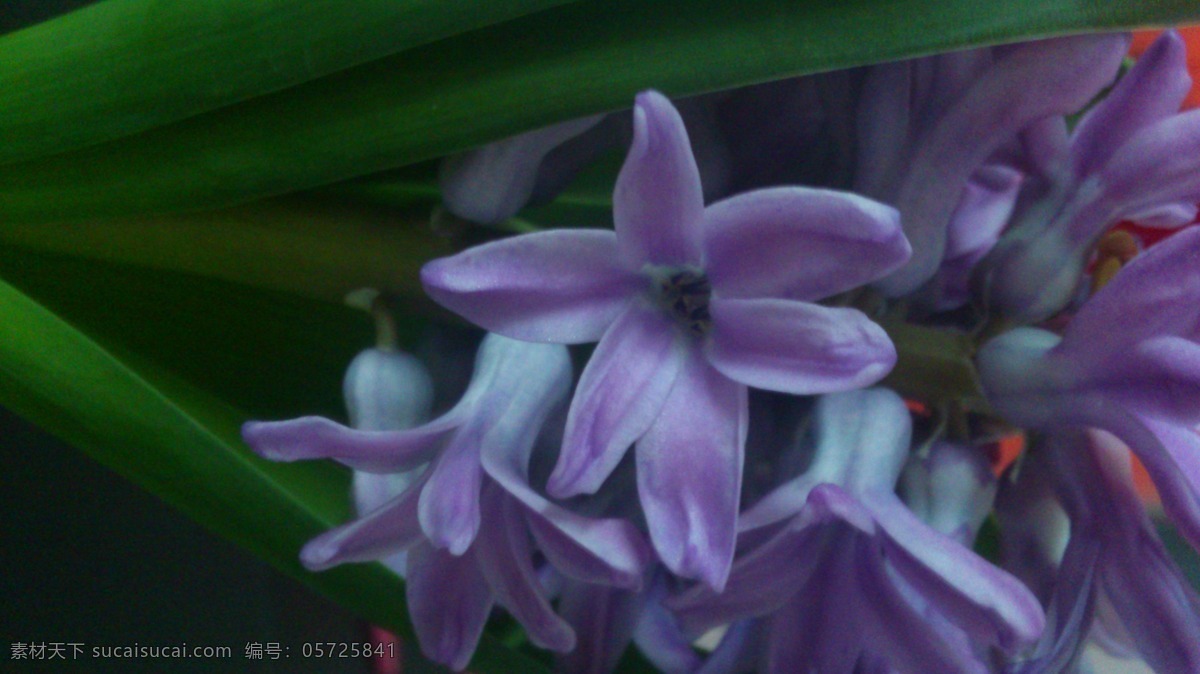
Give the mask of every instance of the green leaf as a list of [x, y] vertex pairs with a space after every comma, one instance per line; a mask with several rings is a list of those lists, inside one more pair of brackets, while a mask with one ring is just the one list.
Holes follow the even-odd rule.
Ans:
[[229, 209], [187, 215], [84, 222], [31, 224], [11, 223], [0, 224], [0, 242], [25, 248], [159, 269], [179, 271], [339, 303], [348, 291], [371, 286], [424, 302], [418, 275], [419, 267], [429, 259], [452, 252], [447, 240], [437, 237], [429, 226], [429, 203], [420, 204], [413, 212], [352, 203], [330, 198], [291, 199], [267, 201]]
[[0, 164], [96, 144], [282, 89], [432, 41], [562, 4], [565, 0], [512, 0], [482, 3], [441, 0], [357, 0], [351, 4], [334, 0], [191, 0], [184, 2], [158, 2], [154, 0], [107, 0], [0, 38], [0, 139]]
[[[585, 0], [409, 50], [323, 78], [124, 139], [57, 156], [0, 167], [0, 214], [6, 221], [30, 221], [211, 208], [335, 182], [438, 156], [553, 121], [628, 106], [635, 92], [651, 86], [677, 96], [812, 72], [969, 46], [1069, 32], [1200, 20], [1200, 6], [1192, 0], [1086, 3], [1075, 0], [1015, 0], [1004, 3], [981, 3], [976, 0], [895, 0], [891, 1], [759, 0], [734, 4], [717, 0]], [[76, 59], [81, 70], [95, 63], [85, 52]]]
[[[272, 464], [250, 454], [241, 443], [238, 430], [245, 415], [159, 366], [116, 345], [104, 347], [7, 283], [0, 282], [0, 402], [91, 455], [97, 460], [164, 499], [215, 532], [234, 541], [354, 612], [409, 639], [414, 638], [406, 613], [402, 583], [396, 576], [378, 564], [356, 564], [317, 574], [302, 570], [296, 554], [306, 540], [348, 518], [348, 484], [346, 472], [323, 463]], [[545, 671], [538, 663], [510, 651], [485, 635], [472, 667], [482, 672]]]

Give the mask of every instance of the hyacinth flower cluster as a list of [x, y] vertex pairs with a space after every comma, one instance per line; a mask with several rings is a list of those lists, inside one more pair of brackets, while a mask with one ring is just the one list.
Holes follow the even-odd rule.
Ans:
[[[410, 614], [425, 655], [458, 670], [466, 666], [490, 615], [503, 610], [519, 623], [533, 645], [555, 652], [560, 671], [610, 672], [630, 643], [663, 672], [1086, 672], [1090, 648], [1143, 661], [1158, 673], [1200, 671], [1200, 599], [1169, 556], [1130, 480], [1131, 455], [1146, 465], [1171, 523], [1200, 550], [1200, 228], [1191, 227], [1200, 197], [1200, 112], [1179, 112], [1190, 84], [1182, 41], [1169, 31], [1127, 70], [1128, 35], [1078, 36], [952, 53], [788, 80], [676, 101], [652, 90], [637, 95], [631, 110], [564, 122], [445, 159], [441, 173], [444, 207], [469, 222], [498, 223], [556, 194], [613, 147], [625, 154], [612, 193], [612, 228], [552, 228], [490, 241], [424, 265], [420, 278], [430, 299], [482, 330], [471, 381], [457, 403], [430, 421], [431, 377], [423, 364], [389, 344], [360, 355], [346, 376], [350, 426], [315, 417], [246, 424], [243, 437], [256, 452], [274, 460], [332, 459], [354, 469], [358, 518], [309, 542], [300, 557], [311, 570], [378, 559], [406, 578]], [[1108, 255], [1111, 228], [1126, 220], [1181, 232], [1152, 247]], [[996, 460], [999, 439], [1024, 437], [1022, 454], [1007, 468]]]

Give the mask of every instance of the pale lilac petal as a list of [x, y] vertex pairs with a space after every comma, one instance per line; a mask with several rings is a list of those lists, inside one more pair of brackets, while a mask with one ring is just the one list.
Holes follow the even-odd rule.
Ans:
[[532, 643], [540, 647], [561, 652], [569, 651], [575, 646], [576, 636], [570, 625], [557, 615], [544, 597], [532, 564], [533, 551], [519, 504], [494, 485], [484, 492], [489, 515], [495, 517], [495, 522], [480, 531], [477, 545], [479, 564], [499, 603], [524, 627]]
[[416, 470], [402, 473], [378, 474], [355, 471], [352, 477], [352, 485], [351, 489], [356, 513], [361, 516], [374, 510], [406, 491], [419, 476]]
[[713, 366], [731, 379], [756, 388], [805, 395], [849, 390], [871, 385], [886, 375], [895, 364], [896, 351], [886, 333], [858, 310], [846, 308], [831, 308], [800, 302], [773, 299], [745, 300], [714, 299], [711, 303], [712, 333], [707, 355]]
[[558, 658], [556, 670], [565, 674], [607, 674], [612, 671], [631, 640], [643, 601], [638, 593], [614, 589], [593, 584], [576, 582], [568, 584], [560, 601], [560, 612], [579, 637], [576, 648]]
[[493, 595], [479, 568], [475, 552], [469, 551], [460, 557], [422, 542], [409, 550], [406, 590], [409, 613], [422, 651], [428, 657], [457, 671], [464, 669], [472, 657], [493, 604]]
[[871, 389], [852, 391], [822, 396], [814, 406], [814, 421], [816, 428], [815, 456], [806, 474], [812, 481], [835, 484], [852, 494], [879, 492], [892, 494], [910, 449], [912, 433], [911, 416], [902, 398], [890, 389], [877, 387]]
[[740, 515], [738, 525], [739, 532], [746, 532], [766, 527], [798, 514], [803, 508], [812, 489], [820, 482], [805, 474], [786, 482], [770, 492]]
[[442, 451], [420, 495], [418, 512], [421, 526], [432, 543], [439, 548], [445, 548], [455, 555], [462, 555], [474, 540], [480, 528], [480, 493], [483, 472], [479, 460], [479, 447], [486, 429], [479, 419], [472, 419], [467, 425], [460, 429]]
[[742, 514], [739, 520], [739, 530], [744, 532], [768, 526], [801, 512], [812, 489], [822, 483], [836, 484], [851, 493], [877, 491], [892, 493], [909, 452], [912, 432], [911, 417], [902, 399], [892, 391], [882, 387], [820, 396], [810, 417], [814, 426], [815, 447], [811, 464], [803, 474], [779, 486]]
[[422, 484], [418, 483], [388, 502], [350, 522], [326, 532], [308, 542], [300, 552], [300, 560], [305, 567], [312, 571], [323, 570], [343, 563], [379, 560], [408, 548], [421, 539], [422, 531], [418, 520], [417, 505]]
[[603, 114], [571, 120], [504, 139], [461, 154], [449, 157], [439, 166], [439, 186], [447, 210], [461, 217], [481, 223], [498, 223], [514, 215], [529, 201], [537, 181], [540, 166], [548, 153], [565, 142], [591, 129], [603, 119]]
[[1073, 133], [1071, 159], [1076, 175], [1085, 176], [1101, 168], [1110, 156], [1138, 130], [1177, 112], [1191, 88], [1191, 81], [1187, 67], [1186, 45], [1176, 31], [1166, 31], [1137, 60], [1136, 64], [1123, 76], [1106, 96], [1080, 120]]
[[965, 187], [960, 201], [952, 217], [948, 229], [945, 258], [932, 284], [936, 296], [933, 301], [933, 309], [941, 311], [957, 308], [970, 300], [970, 279], [976, 265], [997, 242], [1014, 209], [1022, 180], [1022, 173], [1001, 165], [983, 166]]
[[537, 513], [529, 512], [529, 525], [538, 547], [552, 565], [566, 576], [585, 582], [635, 590], [640, 587], [644, 569], [652, 556], [641, 535], [633, 525], [622, 519], [594, 519], [582, 517], [550, 503]]
[[948, 260], [985, 251], [994, 244], [1013, 210], [1023, 177], [1021, 173], [1006, 166], [995, 164], [982, 166], [972, 177], [965, 188], [948, 230], [946, 256]]
[[713, 204], [703, 211], [705, 269], [718, 297], [783, 297], [813, 301], [861, 286], [900, 267], [912, 253], [900, 227], [899, 215], [892, 207], [849, 193], [800, 187], [782, 187], [745, 193]]
[[636, 446], [638, 492], [652, 541], [664, 565], [679, 576], [701, 579], [718, 591], [723, 587], [733, 558], [748, 419], [747, 389], [713, 369], [697, 351], [689, 352], [672, 390], [655, 421]]
[[1037, 640], [1045, 625], [1045, 617], [1037, 600], [1018, 580], [996, 568], [950, 538], [931, 529], [913, 515], [892, 494], [877, 494], [867, 500], [873, 517], [887, 534], [888, 559], [915, 587], [955, 624], [978, 638], [987, 638], [1011, 653]]
[[613, 215], [622, 257], [631, 268], [639, 269], [645, 264], [673, 265], [696, 264], [700, 261], [700, 231], [703, 200], [699, 173], [682, 119], [668, 99], [653, 90], [637, 95], [634, 111], [634, 136], [632, 145], [616, 182], [613, 198]]
[[629, 446], [644, 434], [658, 416], [680, 370], [687, 347], [680, 331], [656, 309], [635, 301], [612, 325], [599, 344], [583, 372], [569, 410], [561, 455], [546, 487], [552, 496], [563, 498], [596, 491], [624, 455]]
[[360, 352], [349, 365], [343, 380], [343, 394], [352, 427], [361, 430], [383, 431], [413, 428], [427, 421], [431, 412], [434, 390], [432, 378], [423, 364], [410, 354], [394, 349], [371, 348]]
[[942, 440], [933, 443], [926, 457], [912, 457], [903, 474], [901, 485], [905, 504], [911, 511], [932, 528], [954, 539], [964, 546], [971, 546], [981, 526], [991, 511], [997, 488], [997, 481], [989, 459], [982, 447], [969, 444]]
[[308, 459], [329, 458], [355, 469], [375, 473], [388, 473], [411, 470], [429, 461], [437, 452], [446, 436], [462, 422], [462, 415], [448, 414], [423, 426], [408, 431], [367, 431], [351, 429], [321, 417], [306, 417], [280, 422], [248, 422], [242, 426], [242, 438], [259, 455], [274, 461], [288, 462]]
[[1176, 229], [1195, 222], [1200, 211], [1196, 204], [1187, 202], [1178, 202], [1153, 207], [1145, 211], [1132, 213], [1126, 216], [1127, 219], [1142, 227], [1158, 229]]
[[632, 293], [641, 287], [642, 280], [619, 265], [616, 234], [605, 230], [553, 230], [512, 237], [474, 247], [454, 256], [431, 261], [420, 270], [425, 290], [434, 301], [489, 331], [525, 341], [568, 343], [583, 343], [597, 340], [623, 309]]

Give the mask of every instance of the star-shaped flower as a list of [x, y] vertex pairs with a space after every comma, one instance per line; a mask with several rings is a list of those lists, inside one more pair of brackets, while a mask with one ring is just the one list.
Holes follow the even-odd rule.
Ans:
[[823, 307], [812, 302], [865, 284], [901, 266], [911, 254], [894, 209], [851, 194], [795, 187], [754, 190], [704, 207], [698, 169], [679, 113], [663, 95], [646, 91], [635, 100], [633, 144], [616, 183], [613, 199], [615, 230], [546, 231], [498, 241], [426, 264], [421, 276], [428, 294], [441, 304], [493, 332], [524, 340], [563, 343], [600, 342], [582, 375], [570, 409], [561, 457], [547, 488], [553, 496], [564, 497], [596, 491], [632, 444], [637, 443], [638, 486], [651, 537], [662, 560], [674, 572], [722, 587], [732, 559], [747, 421], [747, 385], [802, 395], [859, 388], [881, 379], [893, 366], [896, 352], [884, 331], [855, 309]]

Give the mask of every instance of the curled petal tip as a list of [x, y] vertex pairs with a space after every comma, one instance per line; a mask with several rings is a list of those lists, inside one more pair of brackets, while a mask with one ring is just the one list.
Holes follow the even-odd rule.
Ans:
[[338, 552], [335, 546], [329, 544], [323, 536], [314, 539], [303, 547], [299, 556], [301, 564], [308, 570], [314, 572], [322, 571], [336, 566], [337, 562], [333, 561]]

